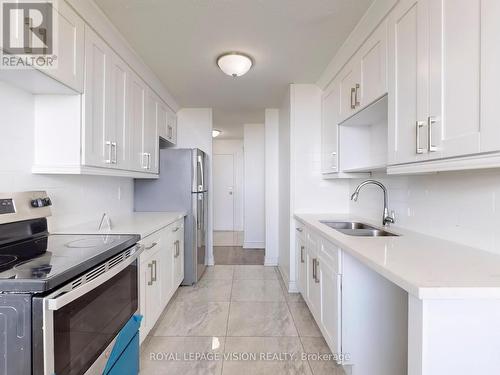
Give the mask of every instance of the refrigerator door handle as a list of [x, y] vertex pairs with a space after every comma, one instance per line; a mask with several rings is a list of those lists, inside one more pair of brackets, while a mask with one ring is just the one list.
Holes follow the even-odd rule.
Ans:
[[197, 156], [197, 160], [200, 168], [201, 181], [201, 185], [199, 185], [198, 190], [198, 191], [202, 191], [205, 189], [204, 174], [204, 169], [203, 165], [202, 156], [198, 155], [200, 156]]

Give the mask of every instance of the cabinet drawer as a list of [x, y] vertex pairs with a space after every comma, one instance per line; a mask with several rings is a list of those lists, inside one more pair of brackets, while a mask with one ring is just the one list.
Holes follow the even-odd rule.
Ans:
[[138, 243], [144, 246], [144, 250], [142, 254], [141, 255], [141, 260], [143, 259], [147, 259], [159, 249], [161, 241], [161, 236], [162, 230], [160, 230], [148, 236], [140, 241]]
[[306, 240], [307, 236], [305, 225], [297, 221], [295, 224], [295, 232], [296, 236], [301, 238], [302, 240]]
[[341, 263], [342, 255], [342, 250], [337, 246], [328, 241], [323, 239], [321, 243], [320, 250], [320, 258], [325, 262], [338, 274], [342, 274], [342, 261]]

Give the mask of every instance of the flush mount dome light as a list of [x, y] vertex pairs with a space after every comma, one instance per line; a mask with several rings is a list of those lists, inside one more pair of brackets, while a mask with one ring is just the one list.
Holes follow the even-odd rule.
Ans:
[[212, 137], [214, 138], [218, 137], [221, 133], [221, 131], [216, 129], [213, 129], [212, 132]]
[[232, 52], [221, 55], [217, 59], [217, 64], [222, 71], [226, 74], [233, 77], [237, 77], [241, 76], [245, 74], [249, 71], [253, 64], [252, 59], [248, 56], [244, 54], [236, 52]]

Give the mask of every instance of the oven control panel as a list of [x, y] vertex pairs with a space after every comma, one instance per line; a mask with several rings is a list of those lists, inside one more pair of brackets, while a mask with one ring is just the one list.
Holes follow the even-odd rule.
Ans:
[[13, 199], [9, 198], [3, 198], [5, 199], [0, 199], [0, 215], [7, 214], [11, 214], [15, 213], [15, 209]]
[[31, 191], [27, 192], [0, 193], [0, 224], [36, 219], [51, 216], [51, 208], [52, 202], [45, 191]]

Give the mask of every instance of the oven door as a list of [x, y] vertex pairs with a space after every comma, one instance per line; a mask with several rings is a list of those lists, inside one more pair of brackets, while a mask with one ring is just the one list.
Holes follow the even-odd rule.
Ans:
[[[43, 311], [43, 375], [63, 375], [102, 374], [107, 360], [106, 355], [110, 353], [115, 339], [119, 332], [138, 309], [138, 256], [143, 247], [137, 246], [114, 257], [42, 299], [41, 304]], [[34, 374], [39, 373], [34, 368]]]

